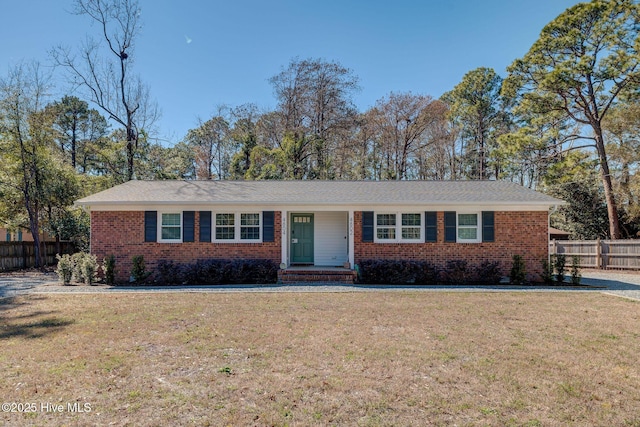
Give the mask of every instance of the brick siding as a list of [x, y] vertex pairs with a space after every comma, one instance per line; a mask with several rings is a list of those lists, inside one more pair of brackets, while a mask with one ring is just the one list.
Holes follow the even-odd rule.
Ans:
[[[148, 270], [152, 270], [159, 260], [170, 260], [181, 263], [189, 263], [199, 259], [270, 259], [279, 264], [281, 259], [280, 245], [281, 229], [280, 212], [276, 212], [274, 224], [274, 242], [256, 243], [221, 243], [199, 242], [170, 243], [144, 242], [144, 211], [91, 211], [91, 252], [98, 257], [99, 262], [112, 253], [116, 258], [117, 281], [127, 281], [131, 271], [133, 256], [143, 255]], [[195, 236], [197, 241], [199, 234], [199, 212], [195, 212]]]
[[417, 260], [428, 261], [437, 267], [443, 268], [448, 260], [465, 260], [472, 265], [480, 264], [483, 260], [499, 261], [504, 275], [508, 275], [511, 268], [513, 255], [522, 255], [525, 262], [528, 279], [538, 281], [542, 270], [541, 261], [548, 257], [548, 213], [544, 211], [505, 212], [495, 211], [495, 241], [478, 243], [444, 243], [444, 212], [437, 212], [438, 241], [431, 243], [384, 243], [362, 242], [362, 212], [354, 212], [354, 237], [355, 243], [354, 258], [355, 264], [368, 259]]
[[[499, 261], [504, 275], [508, 274], [512, 264], [512, 256], [517, 254], [524, 257], [529, 280], [538, 280], [541, 272], [541, 261], [548, 257], [548, 215], [546, 211], [505, 212], [497, 211], [495, 215], [495, 241], [479, 243], [444, 243], [444, 212], [437, 212], [438, 241], [434, 243], [362, 243], [362, 212], [354, 212], [354, 258], [356, 264], [366, 259], [426, 260], [441, 268], [450, 260], [466, 259], [470, 264], [478, 264], [484, 260]], [[201, 259], [270, 259], [279, 264], [281, 260], [281, 212], [275, 211], [274, 231], [275, 241], [263, 243], [218, 243], [200, 242], [170, 243], [144, 242], [144, 211], [91, 211], [91, 250], [101, 263], [103, 258], [111, 254], [116, 256], [117, 281], [129, 280], [132, 256], [144, 255], [148, 269], [153, 269], [159, 260], [172, 260], [176, 262], [186, 263]], [[195, 213], [195, 237], [199, 237], [199, 212]]]

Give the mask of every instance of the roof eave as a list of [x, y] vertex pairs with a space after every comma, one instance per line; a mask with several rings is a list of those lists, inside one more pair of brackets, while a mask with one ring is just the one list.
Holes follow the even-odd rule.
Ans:
[[120, 206], [124, 207], [131, 206], [199, 206], [207, 204], [221, 206], [240, 206], [244, 205], [249, 206], [255, 205], [266, 206], [315, 206], [320, 205], [345, 206], [361, 206], [365, 205], [374, 206], [396, 205], [409, 206], [437, 206], [448, 205], [471, 206], [487, 205], [500, 206], [512, 206], [514, 205], [534, 207], [550, 207], [564, 205], [568, 203], [560, 200], [554, 201], [449, 201], [445, 200], [435, 201], [412, 201], [400, 203], [396, 201], [384, 202], [354, 202], [350, 201], [338, 202], [333, 202], [303, 201], [299, 202], [283, 201], [268, 201], [264, 200], [250, 201], [209, 201], [205, 200], [201, 201], [92, 201], [82, 199], [74, 202], [74, 205], [84, 207], [109, 207]]

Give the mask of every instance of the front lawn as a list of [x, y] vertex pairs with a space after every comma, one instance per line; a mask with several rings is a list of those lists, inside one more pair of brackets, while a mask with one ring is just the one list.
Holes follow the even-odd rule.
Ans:
[[3, 403], [12, 403], [24, 413], [2, 411], [0, 420], [8, 425], [198, 425], [387, 425], [640, 426], [640, 303], [594, 293], [497, 293], [383, 292], [343, 293], [173, 293], [38, 295], [0, 300], [0, 393]]

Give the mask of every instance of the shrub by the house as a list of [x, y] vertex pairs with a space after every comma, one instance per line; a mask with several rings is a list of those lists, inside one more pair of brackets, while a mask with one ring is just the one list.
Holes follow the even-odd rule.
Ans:
[[390, 284], [394, 285], [407, 284], [425, 285], [437, 283], [438, 273], [435, 267], [428, 262], [399, 260], [364, 260], [359, 265], [360, 276], [359, 282], [369, 284]]
[[465, 260], [452, 260], [447, 263], [445, 269], [440, 272], [431, 264], [425, 261], [387, 260], [366, 260], [359, 264], [359, 282], [369, 284], [405, 285], [409, 284], [422, 285], [434, 285], [440, 283], [456, 285], [465, 285], [474, 284], [491, 285], [498, 284], [503, 276], [498, 262], [484, 261], [478, 265], [471, 265]]
[[88, 285], [93, 285], [97, 281], [97, 277], [98, 265], [96, 256], [88, 254], [81, 259], [81, 264], [80, 268], [81, 270], [84, 283]]
[[176, 263], [170, 260], [163, 260], [158, 263], [155, 278], [157, 284], [173, 285], [177, 284], [194, 285], [239, 284], [265, 284], [276, 283], [278, 266], [271, 260], [261, 259], [233, 260], [207, 259], [188, 264]]
[[554, 261], [555, 277], [556, 281], [561, 284], [565, 282], [566, 255], [562, 254], [556, 254], [554, 257]]
[[475, 277], [472, 268], [466, 260], [450, 260], [446, 262], [445, 270], [442, 275], [443, 277], [443, 281], [448, 284], [469, 284], [474, 282]]
[[61, 255], [57, 253], [56, 257], [58, 261], [57, 265], [56, 272], [60, 281], [65, 285], [70, 284], [73, 276], [73, 261], [71, 255], [67, 254]]
[[581, 279], [581, 274], [579, 268], [580, 263], [580, 259], [579, 256], [575, 255], [573, 256], [572, 257], [572, 263], [570, 272], [571, 276], [571, 281], [572, 285], [576, 285], [574, 286], [580, 285]]
[[502, 279], [502, 271], [500, 267], [500, 263], [495, 261], [490, 261], [486, 260], [476, 267], [475, 272], [475, 282], [481, 285], [495, 285], [499, 284]]
[[512, 260], [512, 267], [510, 271], [509, 279], [511, 284], [520, 286], [526, 284], [526, 266], [523, 257], [520, 255], [513, 255]]
[[82, 283], [85, 281], [84, 278], [83, 267], [84, 261], [86, 257], [91, 256], [87, 253], [83, 252], [77, 252], [71, 256], [72, 263], [73, 267], [73, 275], [72, 280], [75, 282]]
[[152, 273], [146, 270], [146, 264], [143, 255], [132, 256], [132, 265], [130, 281], [134, 283], [142, 283], [147, 280], [147, 279]]
[[104, 258], [103, 267], [104, 279], [106, 284], [111, 285], [115, 284], [116, 270], [116, 263], [115, 256], [112, 254]]
[[543, 259], [541, 262], [542, 268], [542, 272], [540, 276], [544, 284], [552, 284], [554, 279], [553, 274], [553, 267], [551, 263], [546, 259]]
[[67, 254], [63, 255], [57, 254], [56, 256], [58, 263], [56, 270], [60, 281], [67, 286], [70, 282], [83, 283], [91, 285], [97, 281], [98, 262], [95, 256], [84, 252], [79, 252], [72, 255]]

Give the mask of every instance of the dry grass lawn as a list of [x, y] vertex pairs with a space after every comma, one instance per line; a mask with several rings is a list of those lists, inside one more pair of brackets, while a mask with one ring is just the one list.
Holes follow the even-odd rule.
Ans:
[[[599, 294], [519, 293], [376, 292], [372, 293], [317, 293], [101, 294], [32, 296], [2, 300], [0, 307], [0, 395], [3, 403], [36, 404], [36, 413], [1, 412], [0, 421], [8, 425], [216, 425], [298, 426], [319, 425], [396, 426], [400, 425], [517, 426], [640, 426], [640, 303]], [[77, 403], [90, 405], [90, 412], [70, 412], [67, 404]], [[64, 405], [62, 414], [50, 412], [54, 405]]]

